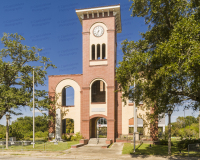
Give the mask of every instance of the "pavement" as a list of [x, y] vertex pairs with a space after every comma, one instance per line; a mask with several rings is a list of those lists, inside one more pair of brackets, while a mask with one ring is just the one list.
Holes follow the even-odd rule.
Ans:
[[114, 143], [111, 147], [106, 149], [96, 146], [91, 146], [87, 145], [79, 148], [71, 149], [66, 150], [61, 152], [53, 152], [33, 151], [12, 151], [14, 152], [8, 151], [4, 151], [0, 152], [0, 160], [46, 160], [44, 159], [52, 160], [50, 159], [57, 160], [63, 159], [74, 160], [72, 159], [81, 160], [130, 160], [159, 160], [200, 160], [200, 158], [198, 157], [178, 157], [158, 156], [137, 155], [126, 155], [122, 154], [123, 143]]

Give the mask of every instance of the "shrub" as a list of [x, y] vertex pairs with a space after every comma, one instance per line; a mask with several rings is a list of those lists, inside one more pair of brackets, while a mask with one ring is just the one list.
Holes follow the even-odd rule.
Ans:
[[79, 133], [81, 132], [77, 132], [76, 134], [71, 137], [71, 141], [77, 141], [83, 139], [83, 136]]
[[39, 131], [35, 133], [35, 137], [41, 138], [44, 137], [48, 137], [48, 131], [42, 132], [43, 131]]
[[189, 140], [191, 139], [187, 139], [179, 141], [177, 145], [179, 149], [188, 149], [188, 145], [191, 144], [200, 143], [200, 139], [196, 140], [196, 139]]
[[[159, 144], [162, 145], [168, 145], [168, 140], [161, 139], [163, 140], [159, 140]], [[171, 142], [171, 146], [174, 146], [174, 144], [175, 143]]]
[[62, 137], [63, 140], [70, 141], [72, 136], [73, 135], [69, 135], [63, 134]]

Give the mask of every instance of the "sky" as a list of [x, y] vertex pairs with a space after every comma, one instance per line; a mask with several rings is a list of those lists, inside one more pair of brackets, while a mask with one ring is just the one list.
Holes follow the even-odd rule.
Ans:
[[[136, 41], [141, 39], [140, 32], [147, 32], [147, 25], [145, 25], [144, 18], [140, 17], [131, 17], [131, 12], [129, 9], [132, 3], [128, 0], [83, 0], [75, 0], [71, 1], [63, 0], [55, 1], [57, 0], [36, 0], [32, 1], [22, 0], [6, 0], [1, 1], [0, 10], [1, 19], [0, 28], [0, 37], [2, 37], [4, 32], [7, 33], [17, 33], [23, 36], [26, 40], [22, 43], [28, 46], [35, 46], [44, 50], [39, 53], [39, 55], [48, 57], [57, 67], [57, 69], [51, 69], [47, 70], [48, 74], [46, 75], [80, 74], [82, 73], [82, 27], [74, 9], [78, 9], [95, 7], [120, 4], [121, 8], [121, 14], [122, 32], [117, 34], [117, 61], [122, 60], [123, 54], [121, 48], [122, 41], [126, 39]], [[32, 111], [28, 108], [20, 108], [23, 115], [19, 116], [12, 115], [10, 123], [19, 117], [24, 116], [32, 116]], [[172, 122], [175, 122], [178, 116], [184, 116], [183, 108], [180, 107], [179, 111], [175, 111], [172, 115]], [[185, 116], [194, 115], [196, 118], [200, 112], [194, 112], [191, 110], [185, 110]], [[48, 91], [48, 77], [45, 82], [46, 85], [39, 88], [44, 89]], [[5, 116], [0, 120], [0, 124], [6, 125]], [[37, 109], [35, 115], [42, 115]], [[164, 123], [168, 123], [167, 115]], [[4, 45], [0, 44], [0, 49], [2, 49]]]

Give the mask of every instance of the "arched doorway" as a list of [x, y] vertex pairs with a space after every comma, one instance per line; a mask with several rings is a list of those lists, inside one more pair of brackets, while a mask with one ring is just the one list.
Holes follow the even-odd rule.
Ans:
[[92, 118], [90, 121], [90, 138], [98, 138], [96, 137], [101, 138], [107, 138], [107, 120], [105, 118], [101, 117], [94, 117], [96, 118]]
[[74, 134], [74, 120], [69, 118], [65, 118], [67, 119], [63, 119], [62, 122], [62, 134]]

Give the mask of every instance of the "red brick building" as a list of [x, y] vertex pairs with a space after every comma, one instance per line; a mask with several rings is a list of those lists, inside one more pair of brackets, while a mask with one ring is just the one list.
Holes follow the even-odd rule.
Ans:
[[[107, 130], [106, 138], [114, 141], [122, 134], [129, 134], [130, 126], [134, 124], [133, 119], [133, 106], [131, 102], [126, 105], [122, 104], [121, 93], [115, 91], [117, 88], [117, 84], [115, 80], [116, 55], [117, 41], [117, 34], [122, 31], [121, 24], [121, 20], [120, 5], [112, 5], [114, 6], [97, 7], [95, 8], [79, 9], [75, 11], [82, 25], [82, 38], [83, 70], [83, 74], [67, 75], [57, 75], [49, 76], [49, 96], [54, 99], [57, 94], [56, 102], [56, 122], [51, 124], [49, 130], [50, 136], [60, 138], [61, 134], [65, 132], [65, 119], [69, 118], [74, 120], [74, 133], [79, 132], [83, 135], [84, 138], [88, 139], [97, 137], [97, 131], [98, 127], [104, 126]], [[70, 86], [74, 88], [74, 106], [66, 106], [66, 88]], [[144, 129], [145, 135], [150, 135], [149, 131]], [[142, 115], [146, 112], [141, 111]]]

